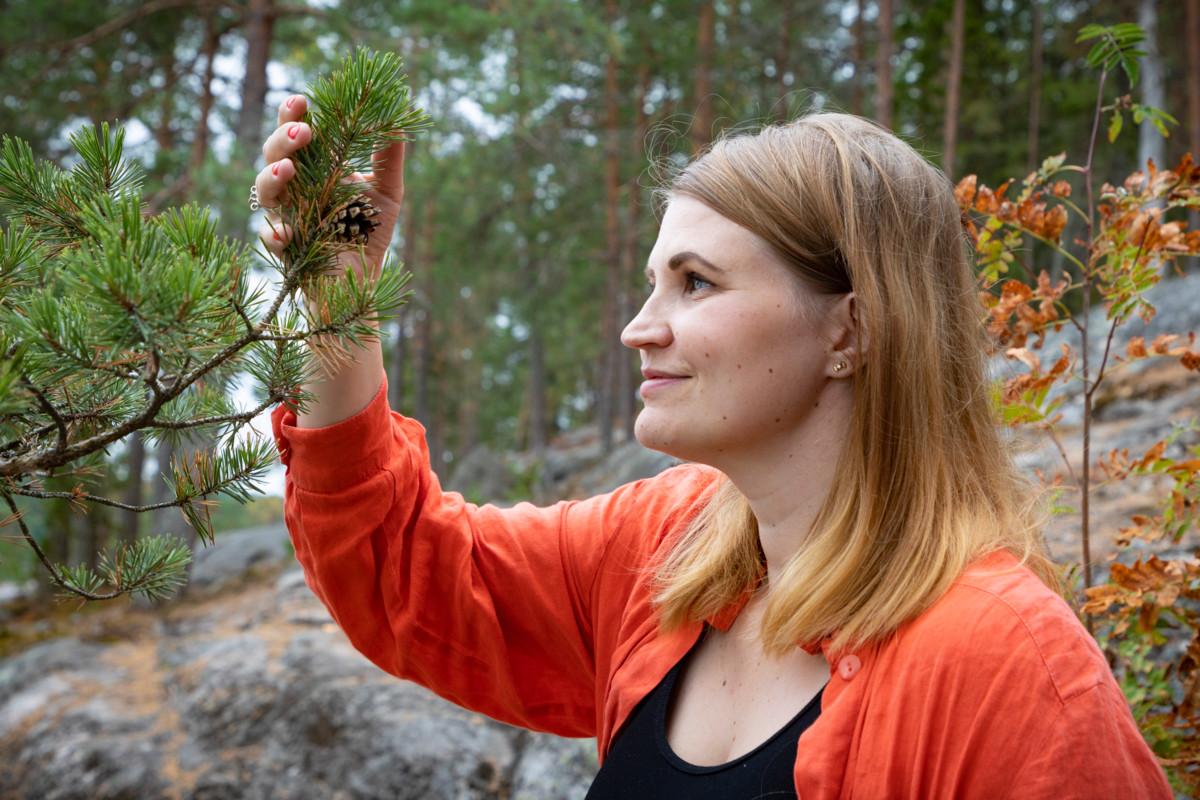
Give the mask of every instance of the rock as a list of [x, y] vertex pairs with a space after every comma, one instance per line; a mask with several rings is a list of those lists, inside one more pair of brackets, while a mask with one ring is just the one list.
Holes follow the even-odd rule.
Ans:
[[282, 523], [217, 534], [213, 545], [197, 548], [189, 587], [201, 589], [215, 588], [246, 573], [252, 566], [274, 564], [292, 558], [292, 553], [286, 527]]
[[445, 483], [443, 488], [456, 491], [472, 502], [487, 503], [506, 500], [514, 484], [512, 473], [507, 461], [485, 445], [477, 445], [460, 459], [456, 459], [457, 465]]
[[561, 798], [565, 800], [576, 800], [585, 796], [598, 769], [595, 739], [568, 739], [532, 733], [522, 752], [513, 777], [512, 800], [542, 800], [546, 798]]
[[293, 571], [256, 591], [207, 601], [209, 605], [161, 612], [174, 618], [141, 627], [148, 637], [131, 643], [93, 644], [74, 638], [40, 644], [0, 663], [0, 798], [186, 798], [510, 798], [520, 732], [452, 705], [425, 689], [385, 674], [355, 651]]

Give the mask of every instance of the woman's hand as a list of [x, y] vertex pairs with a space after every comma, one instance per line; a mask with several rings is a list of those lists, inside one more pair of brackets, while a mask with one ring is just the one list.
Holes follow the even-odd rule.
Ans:
[[[321, 427], [339, 422], [361, 411], [377, 393], [383, 379], [383, 362], [380, 341], [369, 337], [360, 348], [343, 348], [335, 341], [323, 341], [323, 336], [313, 336], [308, 343], [323, 368], [322, 374], [304, 386], [315, 399], [307, 411], [296, 416], [299, 427]], [[260, 205], [267, 209], [267, 220], [258, 232], [266, 248], [281, 257], [292, 232], [280, 219], [278, 209], [288, 205], [288, 185], [297, 172], [291, 155], [312, 141], [312, 132], [308, 125], [299, 121], [306, 111], [307, 101], [302, 95], [292, 95], [279, 108], [277, 128], [262, 146], [266, 165], [255, 180]], [[372, 175], [355, 174], [351, 180], [364, 182], [362, 189], [379, 213], [374, 219], [380, 225], [370, 233], [361, 258], [359, 247], [349, 248], [337, 257], [341, 270], [349, 266], [362, 274], [363, 264], [372, 278], [377, 275], [394, 231], [403, 195], [404, 144], [397, 142], [375, 155]]]
[[[290, 157], [312, 140], [312, 131], [308, 125], [300, 121], [307, 109], [307, 99], [301, 95], [292, 95], [280, 105], [278, 116], [278, 127], [264, 143], [263, 150], [266, 166], [255, 179], [259, 204], [267, 211], [267, 218], [259, 230], [260, 238], [267, 249], [280, 257], [291, 235], [290, 227], [281, 222], [278, 209], [288, 204], [287, 186], [296, 173], [295, 165]], [[363, 192], [379, 212], [374, 219], [380, 225], [370, 233], [365, 248], [365, 262], [373, 276], [377, 275], [395, 228], [403, 196], [404, 142], [396, 142], [374, 156], [374, 173], [364, 175], [356, 172], [351, 180], [364, 182]], [[338, 262], [343, 269], [349, 265], [357, 268], [361, 262], [357, 248], [349, 248], [339, 256]]]

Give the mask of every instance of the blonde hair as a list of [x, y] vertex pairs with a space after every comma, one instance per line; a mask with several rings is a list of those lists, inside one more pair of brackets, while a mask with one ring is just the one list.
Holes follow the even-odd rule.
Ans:
[[[967, 242], [949, 179], [905, 143], [873, 122], [847, 114], [823, 113], [720, 140], [676, 176], [665, 195], [691, 196], [767, 241], [812, 291], [829, 296], [853, 291], [867, 353], [854, 372], [854, 403], [849, 430], [829, 492], [806, 539], [769, 588], [760, 632], [765, 650], [778, 654], [832, 635], [834, 648], [857, 647], [884, 638], [930, 605], [976, 556], [1008, 548], [1049, 585], [1061, 591], [1057, 569], [1047, 556], [1032, 510], [1032, 488], [1018, 475], [996, 425], [986, 379], [985, 330]], [[756, 520], [745, 497], [727, 479], [654, 569], [661, 624], [667, 630], [710, 617], [736, 601], [764, 575]]]

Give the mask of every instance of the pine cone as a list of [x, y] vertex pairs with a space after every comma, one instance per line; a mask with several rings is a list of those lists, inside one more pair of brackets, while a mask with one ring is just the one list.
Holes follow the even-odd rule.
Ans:
[[371, 231], [380, 225], [371, 218], [379, 213], [378, 209], [372, 205], [366, 195], [360, 193], [342, 206], [326, 215], [326, 227], [332, 229], [335, 237], [338, 241], [356, 244], [365, 244]]

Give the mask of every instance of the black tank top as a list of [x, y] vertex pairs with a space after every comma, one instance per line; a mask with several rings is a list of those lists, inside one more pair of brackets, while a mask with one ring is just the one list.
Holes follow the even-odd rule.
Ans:
[[785, 726], [752, 751], [733, 761], [716, 766], [697, 766], [682, 760], [670, 748], [666, 734], [667, 712], [677, 677], [693, 648], [635, 708], [615, 739], [608, 755], [590, 787], [586, 800], [635, 800], [639, 798], [705, 800], [750, 800], [754, 798], [796, 798], [793, 773], [799, 736], [819, 717], [822, 690]]

